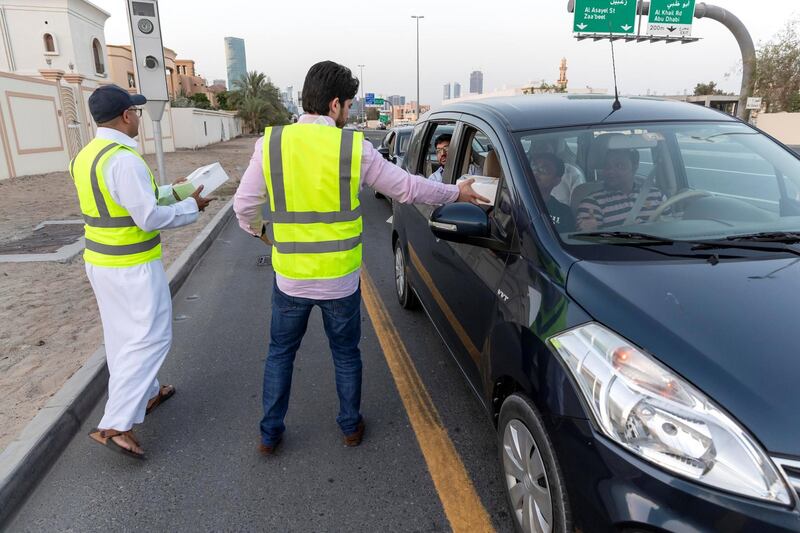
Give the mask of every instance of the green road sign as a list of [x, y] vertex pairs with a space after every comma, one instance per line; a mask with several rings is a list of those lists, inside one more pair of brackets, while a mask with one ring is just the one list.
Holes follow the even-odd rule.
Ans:
[[573, 32], [578, 33], [609, 34], [635, 34], [637, 0], [576, 0], [574, 12]]
[[377, 105], [383, 105], [384, 103], [384, 98], [376, 98], [378, 97], [374, 98], [374, 104]]
[[390, 117], [389, 115], [381, 114], [379, 118], [379, 119], [382, 123], [387, 124], [390, 122]]
[[649, 11], [647, 34], [655, 36], [684, 37], [691, 37], [692, 24], [695, 8], [695, 0], [651, 0]]

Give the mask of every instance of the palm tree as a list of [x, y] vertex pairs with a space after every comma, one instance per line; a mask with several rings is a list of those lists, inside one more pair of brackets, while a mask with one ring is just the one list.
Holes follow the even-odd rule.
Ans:
[[235, 90], [231, 94], [230, 102], [238, 109], [239, 115], [247, 124], [252, 133], [257, 133], [266, 125], [274, 125], [289, 123], [290, 115], [282, 103], [280, 93], [278, 89], [265, 74], [255, 71], [251, 71], [234, 81]]
[[235, 90], [240, 91], [242, 95], [243, 99], [252, 98], [263, 98], [267, 92], [270, 81], [265, 74], [255, 71], [251, 71], [246, 74], [242, 75], [240, 79], [234, 81], [234, 86]]

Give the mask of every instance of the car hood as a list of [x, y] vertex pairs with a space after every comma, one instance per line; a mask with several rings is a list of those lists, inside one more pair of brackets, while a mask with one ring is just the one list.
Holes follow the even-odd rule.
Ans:
[[800, 456], [800, 425], [798, 419], [800, 394], [800, 258], [775, 258], [771, 259], [724, 261], [717, 264], [695, 261], [623, 263], [577, 262], [569, 272], [567, 287], [569, 295], [598, 321], [647, 351], [696, 386], [735, 417], [759, 439], [769, 452]]

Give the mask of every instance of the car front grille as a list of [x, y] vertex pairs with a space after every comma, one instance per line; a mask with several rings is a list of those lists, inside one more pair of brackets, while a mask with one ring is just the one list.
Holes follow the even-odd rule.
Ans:
[[798, 498], [800, 498], [800, 460], [795, 460], [778, 457], [772, 457], [773, 460], [783, 472], [787, 480], [794, 490]]

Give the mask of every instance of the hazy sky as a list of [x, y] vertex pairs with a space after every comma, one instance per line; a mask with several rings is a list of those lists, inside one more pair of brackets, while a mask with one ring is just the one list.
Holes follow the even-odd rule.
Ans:
[[[248, 70], [264, 71], [283, 91], [288, 84], [299, 90], [309, 66], [327, 58], [347, 65], [358, 75], [357, 64], [364, 64], [364, 87], [367, 92], [405, 95], [409, 100], [416, 98], [415, 21], [409, 17], [415, 13], [426, 17], [420, 21], [420, 88], [422, 103], [440, 104], [444, 82], [461, 82], [463, 94], [469, 90], [469, 72], [478, 69], [484, 72], [484, 92], [519, 86], [533, 80], [556, 81], [561, 57], [568, 58], [569, 87], [613, 87], [609, 42], [576, 41], [572, 36], [572, 14], [566, 12], [567, 0], [416, 1], [371, 1], [336, 2], [317, 0], [292, 1], [202, 0], [161, 0], [159, 4], [165, 46], [174, 49], [180, 58], [195, 59], [198, 72], [209, 80], [226, 78], [223, 38], [231, 35], [245, 39]], [[676, 94], [692, 89], [697, 82], [716, 81], [726, 90], [739, 92], [741, 55], [732, 34], [715, 20], [695, 19], [693, 34], [703, 40], [692, 44], [615, 43], [620, 91], [625, 94], [665, 93]], [[715, 0], [714, 4], [726, 8], [745, 22], [757, 44], [769, 40], [792, 18], [800, 16], [798, 0]], [[130, 43], [124, 0], [90, 0], [112, 14], [105, 27], [108, 44]]]

